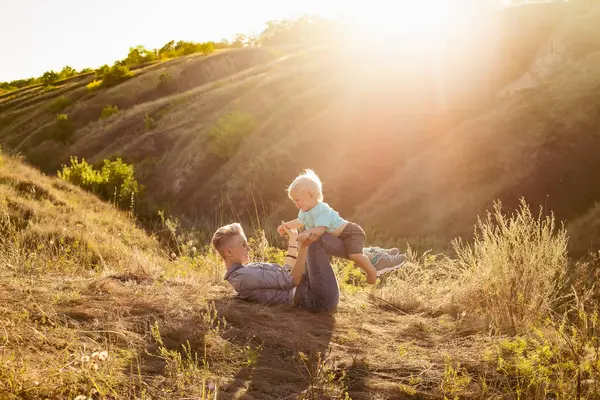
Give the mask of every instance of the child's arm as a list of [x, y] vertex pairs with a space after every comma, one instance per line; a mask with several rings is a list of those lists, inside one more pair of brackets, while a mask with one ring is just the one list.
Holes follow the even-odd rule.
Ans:
[[287, 222], [285, 222], [285, 226], [289, 229], [291, 230], [296, 229], [303, 227], [302, 221], [301, 223], [299, 219], [295, 219]]
[[298, 236], [298, 241], [303, 242], [307, 240], [310, 236], [314, 235], [318, 237], [322, 236], [326, 231], [326, 227], [324, 226], [320, 226], [312, 228], [306, 230]]
[[296, 230], [302, 227], [304, 225], [298, 220], [300, 219], [296, 219], [291, 221], [285, 222], [281, 221], [283, 222], [278, 226], [277, 231], [283, 237], [286, 233], [286, 228], [290, 230]]

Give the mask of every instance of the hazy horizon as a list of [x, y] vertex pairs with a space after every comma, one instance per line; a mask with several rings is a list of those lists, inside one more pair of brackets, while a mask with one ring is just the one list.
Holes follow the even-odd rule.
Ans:
[[0, 82], [41, 76], [46, 70], [60, 71], [66, 64], [78, 70], [109, 64], [126, 56], [130, 47], [142, 45], [148, 48], [157, 48], [172, 40], [204, 41], [230, 39], [237, 33], [256, 34], [262, 31], [267, 21], [292, 17], [306, 13], [326, 15], [332, 8], [332, 2], [325, 1], [321, 4], [314, 0], [305, 1], [300, 4], [265, 0], [259, 0], [251, 4], [240, 0], [235, 0], [207, 5], [187, 0], [173, 0], [167, 3], [156, 0], [132, 0], [126, 1], [106, 0], [98, 7], [90, 8], [89, 4], [75, 0], [60, 0], [51, 8], [43, 0], [24, 0], [6, 4], [3, 11], [3, 22], [0, 26], [0, 45], [10, 57], [0, 67]]
[[78, 70], [98, 67], [126, 57], [130, 47], [142, 45], [149, 49], [158, 48], [172, 40], [202, 41], [230, 39], [239, 33], [257, 35], [264, 29], [268, 21], [296, 17], [306, 14], [348, 19], [382, 35], [444, 34], [437, 26], [456, 22], [489, 1], [475, 0], [455, 0], [451, 3], [446, 0], [404, 0], [391, 5], [385, 0], [360, 1], [341, 5], [333, 0], [306, 0], [300, 3], [269, 0], [258, 0], [251, 3], [235, 0], [205, 5], [189, 0], [173, 0], [167, 3], [156, 0], [132, 0], [126, 1], [106, 0], [98, 7], [93, 8], [77, 0], [58, 0], [51, 8], [42, 0], [24, 0], [6, 5], [0, 30], [0, 45], [11, 58], [0, 65], [0, 82], [37, 77], [50, 70], [59, 72], [66, 64]]

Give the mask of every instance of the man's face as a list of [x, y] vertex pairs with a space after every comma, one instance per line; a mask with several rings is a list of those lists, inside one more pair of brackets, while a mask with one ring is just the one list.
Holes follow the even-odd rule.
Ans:
[[230, 239], [228, 247], [226, 251], [229, 258], [233, 262], [241, 264], [245, 264], [249, 262], [249, 249], [245, 235], [236, 235]]

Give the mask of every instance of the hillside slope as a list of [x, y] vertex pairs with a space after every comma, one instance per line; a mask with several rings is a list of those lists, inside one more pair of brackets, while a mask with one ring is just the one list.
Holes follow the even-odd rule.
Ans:
[[479, 368], [484, 347], [491, 342], [470, 325], [445, 314], [407, 313], [367, 296], [358, 286], [344, 284], [339, 264], [335, 264], [342, 283], [343, 297], [336, 316], [315, 315], [285, 307], [267, 307], [249, 304], [234, 298], [231, 288], [222, 280], [223, 268], [214, 256], [202, 250], [190, 257], [166, 258], [155, 241], [133, 225], [132, 218], [73, 186], [46, 176], [14, 159], [3, 157], [0, 174], [0, 399], [74, 398], [80, 395], [92, 398], [197, 398], [210, 394], [211, 398], [339, 398], [346, 390], [353, 399], [439, 398], [445, 393], [459, 393], [467, 399], [477, 395], [482, 388], [463, 379], [461, 385], [444, 390], [444, 370], [454, 365], [460, 377]]
[[[136, 165], [139, 178], [146, 187], [146, 198], [139, 212], [150, 215], [163, 208], [188, 224], [214, 227], [215, 221], [254, 216], [257, 207], [272, 223], [294, 215], [283, 189], [302, 168], [314, 168], [325, 182], [326, 200], [346, 216], [364, 224], [372, 234], [390, 238], [433, 237], [445, 242], [454, 235], [470, 233], [476, 214], [481, 214], [499, 197], [511, 208], [524, 195], [530, 203], [553, 209], [560, 220], [574, 221], [593, 208], [599, 194], [596, 183], [597, 118], [595, 98], [599, 44], [596, 31], [599, 13], [570, 2], [514, 7], [446, 39], [442, 67], [431, 62], [431, 53], [422, 48], [374, 46], [301, 49], [248, 48], [201, 57], [188, 57], [140, 69], [135, 77], [113, 88], [88, 93], [85, 86], [93, 77], [79, 78], [47, 94], [39, 87], [0, 98], [0, 144], [21, 153], [47, 173], [53, 173], [74, 154], [95, 162], [118, 156]], [[558, 59], [530, 90], [502, 96], [509, 84], [535, 68], [534, 62], [551, 42]], [[48, 138], [55, 116], [49, 109], [60, 94], [74, 101], [62, 110], [78, 130], [66, 144]], [[245, 132], [243, 141], [223, 134], [227, 155], [215, 149], [215, 126], [223, 133], [223, 124]], [[102, 108], [114, 104], [121, 110], [117, 115], [99, 121]], [[161, 85], [161, 73], [173, 79], [171, 85]], [[584, 235], [581, 243], [589, 243], [589, 235]], [[576, 250], [587, 251], [588, 244]]]

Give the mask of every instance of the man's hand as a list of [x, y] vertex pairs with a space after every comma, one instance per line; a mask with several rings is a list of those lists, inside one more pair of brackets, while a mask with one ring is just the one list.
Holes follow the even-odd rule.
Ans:
[[298, 241], [302, 243], [309, 244], [313, 243], [318, 240], [319, 236], [316, 233], [308, 231], [304, 232], [298, 236]]

